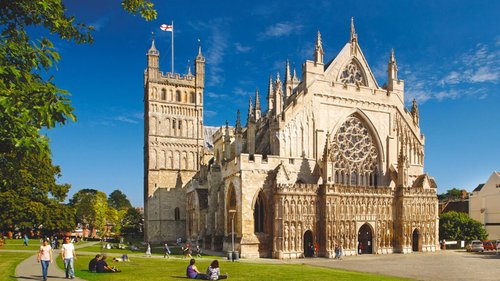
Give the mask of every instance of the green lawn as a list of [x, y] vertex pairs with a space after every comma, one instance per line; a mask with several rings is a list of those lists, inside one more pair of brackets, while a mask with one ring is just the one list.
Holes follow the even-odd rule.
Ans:
[[[301, 264], [289, 265], [291, 264], [271, 264], [263, 263], [231, 262], [220, 259], [221, 273], [229, 272], [230, 280], [326, 280], [406, 280], [403, 279], [378, 275], [309, 266]], [[79, 256], [75, 263], [76, 273], [77, 276], [89, 281], [102, 281], [149, 280], [153, 281], [176, 280], [185, 280], [185, 270], [188, 264], [188, 260], [174, 259], [150, 258], [131, 258], [131, 262], [125, 262], [113, 263], [110, 257], [107, 264], [118, 267], [123, 272], [106, 274], [90, 273], [87, 270], [88, 263], [92, 257], [90, 256]], [[199, 270], [204, 271], [208, 266], [211, 261], [209, 258], [205, 260], [198, 260], [196, 264]], [[59, 257], [57, 261], [59, 267], [64, 268]]]
[[31, 250], [36, 251], [40, 248], [41, 242], [37, 239], [29, 240], [28, 246], [24, 246], [23, 243], [23, 239], [4, 239], [5, 243], [4, 245], [0, 247], [0, 251], [1, 249], [16, 250]]
[[[139, 251], [133, 251], [129, 249], [120, 249], [116, 248], [117, 244], [109, 243], [114, 247], [111, 249], [107, 249], [103, 248], [101, 243], [93, 245], [79, 248], [77, 251], [94, 252], [98, 253], [111, 254], [115, 256], [123, 254], [145, 254], [146, 250], [146, 246], [139, 244], [134, 244], [139, 247]], [[173, 246], [169, 246], [171, 253], [171, 257], [183, 257], [181, 247]], [[163, 256], [164, 254], [164, 250], [162, 245], [152, 245], [152, 255]], [[221, 258], [213, 256], [203, 255], [203, 257], [212, 258]], [[196, 254], [193, 252], [193, 257]]]
[[34, 254], [33, 253], [21, 252], [23, 253], [9, 252], [2, 252], [0, 249], [0, 281], [15, 280], [17, 279], [11, 277], [11, 276], [15, 276], [15, 269], [18, 264], [25, 259]]

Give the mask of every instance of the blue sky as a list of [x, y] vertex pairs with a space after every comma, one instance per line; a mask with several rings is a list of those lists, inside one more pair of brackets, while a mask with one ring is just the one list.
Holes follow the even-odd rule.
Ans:
[[436, 178], [441, 193], [453, 186], [470, 190], [487, 179], [494, 170], [500, 170], [500, 120], [499, 116], [500, 94], [500, 25], [498, 19], [499, 1], [308, 1], [155, 1], [159, 19], [149, 23], [123, 12], [118, 1], [65, 1], [69, 13], [81, 21], [95, 26], [94, 43], [90, 45], [76, 45], [70, 42], [54, 40], [62, 57], [55, 75], [57, 85], [71, 92], [78, 121], [47, 132], [51, 139], [54, 163], [61, 166], [63, 175], [60, 181], [72, 184], [71, 195], [81, 188], [95, 188], [109, 193], [117, 187], [125, 192], [134, 206], [143, 206], [143, 72], [146, 65], [146, 52], [151, 43], [151, 32], [155, 32], [156, 44], [161, 53], [160, 67], [163, 72], [170, 71], [171, 34], [159, 30], [160, 24], [175, 21], [175, 70], [184, 74], [196, 55], [199, 37], [206, 59], [205, 124], [220, 126], [227, 120], [234, 125], [238, 107], [246, 115], [249, 94], [253, 94], [257, 86], [261, 91], [261, 98], [265, 98], [269, 74], [283, 73], [287, 58], [300, 74], [303, 60], [312, 59], [316, 33], [321, 30], [326, 61], [334, 58], [348, 40], [350, 18], [354, 17], [360, 45], [380, 85], [386, 81], [386, 70], [390, 49], [394, 47], [399, 70], [399, 78], [405, 80], [407, 103], [414, 97], [419, 101], [422, 131], [426, 136], [425, 171]]

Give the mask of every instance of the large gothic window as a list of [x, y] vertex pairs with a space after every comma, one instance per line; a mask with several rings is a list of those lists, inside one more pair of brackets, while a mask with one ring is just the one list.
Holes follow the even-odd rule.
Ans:
[[346, 84], [353, 84], [358, 86], [361, 85], [366, 86], [366, 80], [364, 76], [360, 66], [354, 60], [345, 66], [339, 78], [340, 82]]
[[254, 232], [264, 232], [264, 204], [261, 193], [259, 195], [254, 206]]
[[341, 126], [332, 140], [330, 146], [330, 150], [329, 161], [333, 164], [335, 183], [340, 184], [346, 184], [353, 186], [362, 185], [377, 186], [377, 170], [379, 154], [369, 130], [366, 127], [359, 118], [355, 116], [350, 116]]

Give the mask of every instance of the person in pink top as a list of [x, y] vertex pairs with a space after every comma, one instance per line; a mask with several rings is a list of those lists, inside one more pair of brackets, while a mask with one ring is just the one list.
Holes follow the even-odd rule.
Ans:
[[46, 281], [47, 279], [47, 275], [49, 264], [52, 263], [53, 259], [52, 254], [52, 248], [49, 244], [47, 239], [43, 239], [43, 244], [40, 248], [37, 258], [37, 262], [41, 263], [42, 269], [42, 280]]

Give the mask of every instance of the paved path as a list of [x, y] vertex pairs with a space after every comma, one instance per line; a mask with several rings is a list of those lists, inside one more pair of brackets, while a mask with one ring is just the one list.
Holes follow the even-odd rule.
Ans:
[[382, 255], [368, 255], [349, 257], [344, 257], [342, 261], [320, 258], [292, 260], [286, 261], [286, 263], [302, 263], [314, 266], [328, 267], [353, 271], [366, 272], [413, 279], [420, 280], [464, 281], [479, 280], [500, 280], [500, 256], [494, 252], [476, 253], [470, 253], [463, 251], [448, 250], [431, 253], [398, 254]]
[[[37, 255], [33, 255], [19, 264], [16, 268], [16, 276], [17, 280], [23, 280], [21, 281], [32, 280], [42, 280], [41, 267], [40, 263], [37, 263]], [[47, 280], [58, 280], [65, 279], [65, 272], [58, 267], [54, 261], [49, 267]], [[74, 281], [82, 281], [82, 279], [75, 277]], [[59, 254], [59, 252], [54, 252], [54, 255]]]
[[[32, 280], [41, 280], [42, 278], [41, 267], [40, 263], [37, 263], [37, 253], [22, 262], [17, 266], [15, 272], [17, 280], [23, 280], [21, 281]], [[47, 280], [56, 280], [65, 279], [65, 272], [58, 267], [55, 260], [60, 254], [60, 250], [54, 250], [53, 255], [54, 261], [49, 267], [48, 272], [48, 276]], [[76, 250], [80, 247], [86, 247], [96, 243], [93, 242], [75, 246]], [[76, 276], [73, 280], [78, 281], [84, 281]], [[26, 252], [23, 250], [15, 250], [20, 251]], [[77, 256], [79, 253], [77, 250]]]

